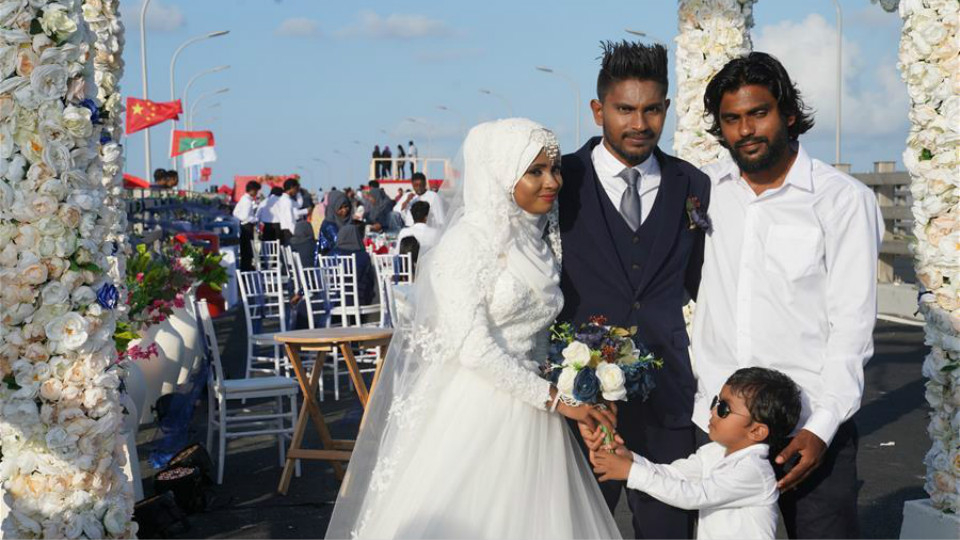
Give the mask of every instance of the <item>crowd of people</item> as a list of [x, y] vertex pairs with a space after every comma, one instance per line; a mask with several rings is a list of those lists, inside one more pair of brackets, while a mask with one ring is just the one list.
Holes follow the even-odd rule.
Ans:
[[375, 145], [372, 155], [374, 166], [374, 179], [397, 178], [405, 178], [405, 171], [408, 170], [410, 175], [414, 175], [416, 168], [416, 161], [418, 157], [418, 150], [413, 140], [409, 140], [406, 151], [401, 143], [396, 146], [396, 153], [393, 152], [389, 144], [383, 146]]

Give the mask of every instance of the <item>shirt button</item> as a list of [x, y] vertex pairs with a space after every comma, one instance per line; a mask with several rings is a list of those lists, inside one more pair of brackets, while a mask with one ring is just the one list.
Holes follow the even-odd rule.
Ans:
[[635, 309], [640, 309], [641, 305], [642, 304], [638, 301], [636, 302], [634, 302], [633, 307]]
[[635, 270], [640, 270], [640, 265], [638, 264], [632, 264], [632, 269]]
[[640, 240], [638, 236], [634, 236], [632, 240], [633, 243], [635, 244], [639, 243]]

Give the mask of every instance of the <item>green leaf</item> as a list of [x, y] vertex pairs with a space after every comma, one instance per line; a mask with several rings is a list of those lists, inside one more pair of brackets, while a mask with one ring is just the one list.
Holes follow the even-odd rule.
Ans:
[[921, 153], [920, 156], [920, 161], [923, 161], [932, 160], [934, 156], [932, 152], [928, 149], [924, 148]]
[[960, 369], [960, 364], [952, 364], [942, 367], [941, 371], [945, 373], [949, 373], [954, 371], [958, 369]]
[[9, 374], [3, 378], [3, 382], [6, 384], [9, 389], [14, 390], [19, 390], [21, 387], [16, 383], [15, 378], [13, 374]]
[[39, 18], [36, 18], [31, 21], [30, 28], [30, 34], [33, 35], [42, 34], [44, 33], [40, 22]]

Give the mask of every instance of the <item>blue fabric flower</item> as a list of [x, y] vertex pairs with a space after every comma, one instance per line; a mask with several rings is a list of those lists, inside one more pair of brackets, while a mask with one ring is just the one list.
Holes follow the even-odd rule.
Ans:
[[100, 142], [101, 145], [105, 145], [111, 142], [112, 140], [110, 134], [105, 130], [101, 131]]
[[623, 370], [625, 378], [625, 388], [627, 392], [628, 399], [642, 402], [647, 399], [655, 387], [655, 380], [650, 366], [640, 362], [628, 366], [624, 366]]
[[91, 111], [91, 122], [96, 125], [97, 124], [102, 124], [101, 120], [98, 106], [94, 100], [90, 98], [86, 98], [79, 103], [80, 106], [87, 108]]
[[585, 344], [589, 349], [597, 350], [601, 348], [601, 344], [607, 332], [605, 328], [595, 325], [585, 325], [576, 334], [575, 339]]
[[119, 292], [116, 286], [110, 283], [106, 283], [98, 290], [97, 297], [98, 302], [104, 309], [114, 309], [118, 303], [119, 297]]
[[573, 395], [575, 399], [582, 402], [591, 403], [595, 402], [600, 389], [600, 382], [595, 373], [593, 368], [586, 367], [580, 370], [574, 381]]

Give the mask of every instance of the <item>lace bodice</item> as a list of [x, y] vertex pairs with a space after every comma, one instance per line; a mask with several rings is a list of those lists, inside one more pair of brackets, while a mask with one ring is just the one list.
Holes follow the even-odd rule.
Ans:
[[533, 290], [525, 283], [509, 271], [504, 271], [496, 279], [492, 293], [487, 300], [493, 340], [506, 352], [521, 362], [526, 361], [533, 362], [527, 366], [534, 368], [545, 359], [537, 355], [546, 353], [542, 345], [547, 336], [548, 327], [559, 313], [563, 306], [562, 294], [558, 285], [554, 294], [544, 294]]

